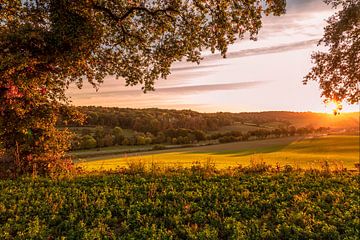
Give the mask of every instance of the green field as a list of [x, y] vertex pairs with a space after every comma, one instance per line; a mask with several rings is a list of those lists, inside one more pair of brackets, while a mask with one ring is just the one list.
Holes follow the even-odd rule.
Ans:
[[70, 155], [76, 158], [85, 158], [89, 157], [100, 156], [118, 154], [126, 153], [132, 152], [147, 151], [151, 150], [153, 146], [151, 145], [130, 146], [124, 146], [120, 146], [106, 147], [94, 149], [90, 149], [78, 150], [70, 152]]
[[140, 162], [149, 166], [155, 164], [159, 166], [168, 166], [189, 167], [198, 162], [215, 164], [215, 168], [222, 169], [240, 165], [245, 166], [249, 165], [253, 162], [264, 162], [273, 166], [278, 165], [282, 166], [287, 165], [306, 169], [313, 168], [321, 168], [326, 161], [333, 168], [340, 168], [355, 169], [355, 164], [359, 162], [359, 136], [343, 135], [331, 135], [329, 136], [307, 137], [294, 137], [243, 142], [232, 143], [190, 148], [152, 152], [146, 152], [135, 154], [107, 156], [97, 157], [84, 159], [77, 164], [83, 167], [87, 170], [109, 170], [121, 167], [125, 167], [134, 162]]
[[206, 176], [189, 171], [162, 175], [142, 174], [108, 174], [79, 176], [73, 179], [53, 180], [46, 178], [7, 180], [0, 180], [0, 239], [167, 239], [313, 239], [358, 239], [360, 226], [359, 215], [359, 176], [348, 172], [325, 174], [320, 171], [249, 174], [238, 172], [233, 175], [214, 175]]
[[262, 129], [270, 129], [274, 126], [278, 127], [278, 126], [275, 122], [273, 125], [269, 123], [266, 125], [258, 125], [250, 123], [241, 123], [237, 122], [229, 126], [225, 126], [216, 131], [212, 131], [215, 133], [219, 132], [220, 133], [225, 133], [231, 131], [236, 131], [245, 132], [257, 130]]

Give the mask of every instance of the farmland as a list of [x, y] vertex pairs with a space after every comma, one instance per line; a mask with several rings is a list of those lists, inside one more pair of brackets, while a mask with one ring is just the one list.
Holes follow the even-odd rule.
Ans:
[[161, 166], [174, 166], [189, 167], [195, 162], [205, 163], [210, 161], [217, 169], [224, 169], [230, 167], [235, 167], [239, 165], [246, 166], [253, 162], [264, 162], [270, 165], [289, 165], [306, 169], [313, 168], [321, 168], [325, 161], [334, 168], [340, 168], [355, 169], [355, 164], [359, 162], [359, 136], [351, 135], [329, 135], [330, 136], [307, 137], [292, 137], [284, 138], [231, 143], [189, 148], [176, 149], [150, 152], [145, 152], [134, 154], [94, 157], [81, 160], [78, 164], [88, 170], [106, 170], [115, 169], [119, 167], [126, 167], [133, 162], [139, 161], [147, 165], [154, 164]]
[[[359, 214], [359, 176], [355, 164], [359, 163], [359, 136], [355, 130], [353, 136], [347, 133], [332, 135], [316, 132], [289, 136], [289, 132], [282, 137], [274, 137], [274, 133], [263, 139], [255, 138], [222, 144], [209, 139], [195, 143], [196, 147], [175, 143], [132, 145], [119, 145], [76, 150], [70, 153], [82, 171], [71, 175], [56, 175], [52, 178], [33, 175], [12, 179], [0, 180], [0, 239], [222, 239], [358, 239], [360, 225]], [[257, 126], [244, 122], [218, 128], [218, 133], [226, 133], [230, 131], [249, 131], [277, 127], [276, 121]], [[101, 128], [81, 127], [75, 130], [94, 137]], [[136, 132], [125, 128], [123, 132], [129, 139]], [[165, 149], [156, 150], [159, 146]]]
[[358, 112], [346, 113], [336, 117], [328, 114], [312, 113], [278, 112], [238, 113], [201, 113], [189, 110], [149, 109], [130, 109], [95, 107], [79, 107], [78, 110], [87, 116], [84, 125], [69, 125], [59, 122], [58, 128], [63, 130], [67, 128], [76, 135], [71, 142], [71, 152], [77, 157], [89, 157], [86, 151], [92, 151], [92, 155], [101, 155], [98, 150], [103, 149], [112, 154], [118, 154], [126, 152], [134, 152], [138, 147], [141, 151], [153, 149], [151, 145], [161, 145], [171, 148], [184, 145], [199, 145], [210, 143], [225, 143], [237, 141], [258, 140], [268, 138], [275, 138], [291, 136], [302, 136], [310, 134], [321, 134], [345, 131], [349, 133], [358, 133], [359, 117]]
[[200, 171], [180, 171], [175, 173], [162, 175], [140, 174], [131, 174], [89, 175], [61, 181], [41, 178], [33, 179], [26, 178], [15, 180], [0, 180], [0, 239], [6, 239], [129, 239], [301, 239], [358, 239], [360, 226], [359, 219], [359, 176], [348, 173], [307, 172], [249, 173], [236, 172], [231, 175], [223, 174], [208, 175]]

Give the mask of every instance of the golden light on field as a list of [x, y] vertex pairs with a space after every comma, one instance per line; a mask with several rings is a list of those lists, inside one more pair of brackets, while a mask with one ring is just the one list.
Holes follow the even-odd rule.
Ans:
[[212, 164], [218, 169], [225, 169], [229, 167], [244, 166], [249, 166], [253, 162], [261, 162], [274, 166], [278, 165], [282, 166], [289, 165], [306, 169], [321, 169], [325, 161], [330, 164], [330, 168], [335, 169], [345, 168], [355, 170], [355, 164], [359, 162], [358, 154], [359, 152], [359, 137], [352, 135], [331, 135], [311, 138], [295, 137], [276, 139], [270, 139], [257, 141], [228, 143], [223, 145], [213, 145], [191, 148], [184, 148], [171, 151], [157, 152], [145, 152], [134, 155], [106, 155], [78, 162], [77, 165], [87, 170], [114, 170], [117, 168], [127, 168], [133, 166], [132, 164], [142, 165], [147, 168], [154, 167], [180, 167], [189, 168], [197, 162], [205, 165]]

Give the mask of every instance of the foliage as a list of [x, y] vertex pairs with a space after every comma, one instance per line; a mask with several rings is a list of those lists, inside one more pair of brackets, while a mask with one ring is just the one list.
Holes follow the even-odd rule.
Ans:
[[84, 149], [88, 149], [95, 148], [97, 145], [96, 139], [90, 135], [86, 135], [82, 137], [81, 142], [81, 148]]
[[[119, 126], [123, 129], [132, 129], [139, 132], [149, 132], [156, 135], [160, 131], [175, 128], [180, 128], [205, 131], [218, 129], [220, 127], [232, 124], [236, 118], [229, 113], [200, 113], [189, 110], [175, 110], [151, 108], [147, 109], [116, 108], [88, 106], [84, 106], [82, 107], [76, 107], [80, 112], [87, 116], [87, 118], [84, 124], [88, 126], [100, 126], [115, 127]], [[58, 125], [62, 125], [61, 121]]]
[[157, 144], [153, 146], [152, 149], [153, 150], [163, 150], [167, 148], [163, 145]]
[[49, 100], [45, 97], [32, 92], [28, 88], [20, 99], [11, 99], [7, 98], [2, 100], [5, 105], [1, 111], [0, 124], [0, 140], [6, 151], [0, 158], [1, 165], [0, 170], [2, 174], [7, 172], [14, 176], [26, 173], [41, 174], [48, 174], [61, 169], [68, 171], [72, 164], [69, 159], [64, 156], [65, 151], [69, 150], [70, 140], [72, 133], [66, 130], [60, 131], [55, 128], [55, 124], [57, 120], [57, 113], [63, 110], [61, 105], [55, 102]]
[[220, 175], [215, 173], [205, 175], [190, 171], [179, 171], [158, 176], [151, 174], [137, 173], [114, 175], [94, 175], [80, 176], [74, 179], [59, 181], [41, 178], [35, 179], [24, 179], [0, 181], [0, 239], [58, 239], [62, 238], [75, 239], [358, 239], [360, 225], [359, 198], [359, 176], [348, 173], [341, 173], [328, 175], [318, 171], [308, 172], [251, 173], [247, 174], [235, 171], [230, 175]]
[[120, 145], [121, 145], [123, 140], [124, 140], [123, 130], [119, 127], [115, 127], [112, 132], [114, 137], [114, 140], [115, 144]]
[[[323, 134], [330, 131], [328, 128], [322, 128], [315, 129], [311, 127], [307, 128], [296, 128], [292, 126], [289, 128], [275, 128], [271, 130], [262, 129], [258, 130], [250, 131], [243, 133], [239, 131], [233, 131], [221, 133], [214, 133], [206, 135], [205, 132], [196, 130], [184, 129], [169, 129], [162, 132], [158, 132], [158, 136], [155, 136], [150, 133], [143, 134], [135, 131], [133, 135], [126, 138], [122, 135], [115, 135], [117, 127], [112, 130], [107, 128], [99, 127], [94, 128], [94, 134], [84, 134], [78, 133], [77, 137], [72, 139], [72, 150], [108, 147], [122, 145], [140, 145], [163, 144], [171, 144], [189, 146], [192, 144], [198, 144], [202, 145], [205, 144], [226, 143], [259, 139], [264, 139], [285, 137], [292, 136], [302, 136], [310, 134]], [[101, 129], [101, 134], [99, 134], [99, 129]], [[117, 142], [116, 139], [122, 140]]]
[[[58, 0], [19, 1], [7, 0], [2, 2], [1, 18], [3, 31], [1, 46], [5, 47], [4, 56], [11, 58], [21, 50], [25, 52], [27, 57], [20, 61], [26, 65], [30, 63], [35, 67], [36, 72], [50, 70], [52, 82], [57, 81], [65, 85], [67, 80], [72, 80], [82, 85], [83, 76], [93, 84], [101, 81], [107, 74], [125, 78], [128, 85], [143, 84], [146, 91], [152, 89], [154, 81], [160, 77], [167, 77], [171, 63], [181, 60], [185, 57], [189, 61], [200, 62], [202, 49], [218, 50], [225, 56], [229, 44], [234, 43], [237, 38], [243, 38], [245, 33], [249, 33], [251, 38], [255, 39], [261, 24], [262, 14], [270, 14], [279, 15], [285, 12], [285, 1], [281, 0], [231, 1], [199, 1], [187, 2], [176, 0], [170, 2], [154, 1], [78, 0], [80, 1]], [[21, 68], [18, 59], [5, 65], [11, 68], [17, 66]]]
[[355, 104], [359, 102], [360, 96], [359, 88], [360, 74], [360, 1], [356, 0], [324, 0], [327, 4], [331, 5], [335, 8], [340, 7], [341, 9], [327, 20], [328, 24], [325, 29], [325, 33], [319, 44], [323, 44], [328, 48], [329, 52], [316, 52], [311, 56], [315, 65], [310, 72], [305, 78], [304, 83], [313, 80], [319, 82], [325, 102], [333, 101], [339, 104], [337, 110], [341, 110], [341, 102], [344, 100], [351, 104]]
[[[251, 126], [250, 130], [258, 128], [266, 128], [269, 126], [277, 128], [282, 127], [289, 127], [293, 124], [296, 128], [313, 126], [316, 127], [346, 128], [351, 127], [358, 129], [359, 117], [359, 113], [344, 113], [334, 118], [328, 116], [330, 115], [323, 113], [301, 112], [273, 111], [261, 112], [250, 112], [232, 113], [228, 112], [206, 113], [201, 113], [189, 110], [176, 110], [152, 108], [143, 109], [139, 109], [108, 107], [83, 106], [75, 108], [87, 117], [84, 125], [89, 127], [98, 126], [113, 128], [118, 126], [124, 130], [129, 129], [139, 132], [149, 132], [155, 135], [159, 132], [171, 129], [182, 129], [198, 130], [206, 132], [211, 131], [229, 131], [238, 129], [231, 129], [233, 125]], [[64, 125], [60, 121], [59, 126]], [[242, 128], [238, 130], [244, 131]], [[73, 127], [78, 126], [73, 124]]]

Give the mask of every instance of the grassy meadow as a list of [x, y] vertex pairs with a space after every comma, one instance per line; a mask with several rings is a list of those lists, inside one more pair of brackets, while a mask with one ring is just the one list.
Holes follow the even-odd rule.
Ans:
[[329, 136], [299, 137], [293, 137], [252, 141], [213, 145], [207, 146], [160, 151], [146, 152], [88, 158], [81, 159], [77, 164], [87, 170], [111, 170], [128, 166], [135, 162], [139, 162], [149, 166], [154, 164], [165, 167], [189, 167], [197, 163], [209, 163], [214, 164], [217, 169], [224, 169], [230, 167], [235, 167], [240, 165], [247, 166], [254, 163], [263, 162], [272, 166], [279, 165], [281, 166], [288, 165], [305, 169], [315, 168], [316, 169], [321, 168], [326, 161], [332, 168], [340, 168], [355, 169], [355, 164], [359, 162], [359, 136], [351, 135], [327, 135]]

